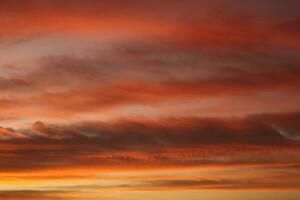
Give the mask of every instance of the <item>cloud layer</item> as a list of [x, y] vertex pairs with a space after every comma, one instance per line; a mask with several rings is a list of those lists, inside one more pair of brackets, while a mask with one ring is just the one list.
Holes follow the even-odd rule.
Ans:
[[[180, 199], [188, 197], [193, 200], [201, 198], [214, 199], [258, 199], [265, 196], [259, 190], [269, 190], [270, 199], [292, 199], [300, 196], [291, 190], [299, 190], [300, 118], [300, 58], [299, 1], [259, 0], [223, 1], [219, 0], [201, 1], [194, 0], [178, 1], [170, 0], [160, 1], [132, 0], [116, 1], [42, 0], [11, 1], [0, 0], [0, 199], [36, 199], [41, 200], [64, 199], [80, 200], [109, 199]], [[256, 190], [257, 197], [249, 193], [237, 194], [246, 190]], [[206, 190], [218, 190], [220, 197]]]

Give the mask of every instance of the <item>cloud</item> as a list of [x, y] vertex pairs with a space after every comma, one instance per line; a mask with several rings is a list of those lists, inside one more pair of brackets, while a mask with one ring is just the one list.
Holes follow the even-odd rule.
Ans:
[[[297, 21], [291, 17], [299, 14], [292, 11], [295, 2], [282, 6], [283, 2], [277, 2], [271, 7], [266, 7], [266, 3], [258, 2], [254, 6], [250, 2], [236, 3], [190, 1], [186, 2], [130, 1], [126, 5], [115, 2], [104, 2], [90, 1], [83, 3], [79, 1], [45, 2], [28, 1], [27, 3], [6, 2], [2, 1], [0, 7], [2, 15], [0, 23], [5, 28], [0, 31], [2, 41], [20, 41], [20, 37], [34, 39], [31, 34], [44, 39], [42, 43], [8, 44], [13, 56], [10, 65], [15, 65], [18, 52], [28, 51], [27, 46], [31, 46], [26, 61], [30, 60], [28, 66], [19, 66], [14, 72], [0, 78], [0, 92], [4, 100], [12, 102], [13, 109], [5, 109], [1, 117], [25, 119], [31, 121], [40, 120], [53, 121], [61, 120], [62, 116], [66, 121], [83, 115], [102, 114], [108, 116], [117, 109], [129, 110], [129, 107], [142, 106], [162, 115], [177, 115], [173, 112], [175, 106], [167, 111], [161, 111], [165, 104], [176, 102], [181, 107], [186, 106], [188, 100], [204, 104], [208, 101], [219, 105], [214, 110], [226, 109], [229, 105], [225, 99], [234, 98], [237, 109], [229, 109], [232, 114], [254, 112], [261, 113], [269, 111], [278, 112], [290, 112], [298, 109], [297, 103], [300, 96], [295, 93], [299, 90], [299, 43], [296, 35]], [[72, 49], [65, 48], [65, 40], [76, 45], [76, 54], [70, 54]], [[247, 109], [244, 104], [256, 105], [257, 110]], [[274, 13], [283, 13], [278, 18], [272, 17]], [[86, 41], [94, 47], [86, 49]], [[204, 110], [199, 106], [195, 106], [195, 110]], [[290, 7], [290, 12], [286, 13], [287, 7]], [[257, 5], [261, 9], [252, 9]], [[277, 12], [278, 9], [286, 12]], [[198, 115], [190, 112], [192, 116]], [[221, 114], [215, 111], [215, 115]], [[183, 112], [188, 112], [183, 108]]]
[[299, 165], [300, 161], [299, 90], [300, 81], [299, 38], [299, 1], [274, 0], [271, 4], [265, 0], [223, 1], [217, 0], [205, 1], [189, 0], [185, 1], [131, 0], [118, 1], [76, 0], [29, 0], [25, 2], [14, 0], [8, 1], [0, 0], [0, 140], [0, 199], [6, 200], [103, 199], [113, 199], [110, 195], [99, 196], [102, 190], [113, 191], [145, 191], [178, 190], [201, 190], [292, 189], [299, 190], [300, 182]]
[[[130, 188], [130, 187], [142, 190], [178, 190], [191, 189], [195, 190], [216, 189], [225, 189], [229, 190], [234, 189], [270, 189], [278, 188], [282, 189], [286, 188], [287, 189], [292, 189], [290, 188], [296, 189], [300, 187], [299, 182], [290, 182], [286, 183], [282, 182], [269, 182], [245, 180], [240, 181], [240, 180], [202, 180], [193, 179], [189, 180], [166, 180], [152, 181], [146, 182], [146, 181], [136, 185], [128, 185], [127, 187]], [[127, 186], [119, 186], [121, 187], [125, 187]]]
[[[227, 96], [261, 92], [278, 91], [293, 91], [298, 89], [299, 81], [299, 70], [295, 66], [287, 67], [266, 67], [255, 72], [249, 68], [242, 69], [236, 68], [213, 67], [210, 69], [196, 64], [189, 67], [179, 64], [180, 60], [173, 65], [172, 60], [168, 59], [167, 64], [162, 64], [163, 70], [148, 63], [155, 62], [160, 62], [158, 57], [159, 52], [154, 51], [153, 61], [147, 60], [153, 53], [147, 52], [142, 57], [146, 57], [144, 61], [139, 56], [135, 56], [133, 50], [126, 50], [130, 52], [122, 52], [115, 55], [110, 61], [102, 56], [104, 55], [85, 57], [67, 56], [49, 57], [44, 59], [42, 65], [19, 78], [6, 79], [2, 81], [3, 88], [9, 86], [9, 92], [18, 96], [17, 91], [25, 91], [33, 96], [33, 98], [27, 97], [29, 102], [34, 102], [38, 105], [46, 103], [52, 108], [67, 109], [74, 110], [93, 109], [114, 105], [122, 104], [158, 102], [173, 99], [197, 99], [201, 98]], [[189, 57], [181, 58], [187, 62], [192, 61]], [[119, 55], [122, 59], [120, 61], [116, 60]], [[204, 78], [203, 75], [208, 75], [208, 78]], [[167, 52], [165, 56], [169, 56]]]
[[[166, 1], [162, 2], [158, 1], [142, 1], [128, 0], [125, 4], [118, 2], [98, 2], [94, 0], [83, 2], [75, 0], [71, 1], [46, 1], [42, 3], [34, 1], [28, 1], [25, 3], [6, 2], [2, 1], [0, 7], [3, 18], [0, 25], [7, 27], [6, 29], [1, 29], [0, 35], [4, 41], [10, 38], [30, 38], [31, 35], [38, 35], [46, 33], [69, 33], [93, 35], [93, 33], [104, 35], [117, 35], [117, 37], [136, 36], [140, 38], [151, 36], [155, 38], [163, 36], [175, 40], [183, 42], [183, 47], [186, 44], [209, 48], [214, 47], [224, 47], [228, 50], [236, 48], [248, 49], [269, 46], [269, 43], [277, 45], [281, 47], [293, 47], [299, 48], [299, 43], [295, 44], [282, 39], [287, 38], [295, 38], [285, 31], [280, 30], [285, 29], [289, 30], [291, 26], [283, 26], [279, 30], [272, 27], [285, 21], [289, 24], [290, 18], [298, 16], [298, 12], [293, 8], [298, 6], [297, 2], [289, 3], [289, 7], [282, 2], [277, 3], [272, 6], [266, 6], [262, 2], [255, 3], [263, 12], [258, 9], [253, 9], [253, 4], [246, 2], [238, 4], [234, 2], [210, 1], [200, 1], [191, 0], [183, 2]], [[281, 10], [281, 14], [279, 19], [274, 17], [274, 13], [278, 14]], [[21, 24], [19, 19], [23, 19]]]
[[[30, 190], [15, 190], [13, 191], [0, 191], [0, 198], [6, 200], [19, 200], [17, 199], [24, 200], [46, 200], [65, 199], [70, 199], [67, 197], [61, 197], [61, 194], [65, 192], [59, 191], [48, 191]], [[72, 199], [74, 199], [73, 197]]]
[[[295, 163], [299, 152], [299, 142], [291, 137], [284, 135], [270, 124], [268, 117], [263, 118], [254, 116], [244, 119], [171, 119], [159, 121], [121, 121], [113, 123], [106, 123], [90, 122], [66, 125], [49, 125], [39, 122], [35, 123], [30, 129], [19, 130], [7, 129], [1, 129], [1, 145], [6, 148], [0, 151], [1, 157], [0, 169], [5, 170], [12, 170], [48, 168], [95, 166], [102, 168], [111, 167], [139, 167], [143, 168], [149, 166], [178, 166], [222, 165], [276, 163]], [[299, 118], [299, 114], [291, 115], [291, 121]], [[48, 162], [39, 162], [45, 158]], [[262, 156], [266, 154], [270, 155], [268, 157]], [[284, 128], [294, 128], [290, 126]]]

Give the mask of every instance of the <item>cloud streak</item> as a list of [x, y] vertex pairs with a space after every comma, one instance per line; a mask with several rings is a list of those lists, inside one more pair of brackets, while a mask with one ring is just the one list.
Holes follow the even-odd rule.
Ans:
[[[1, 163], [0, 168], [5, 171], [12, 170], [44, 168], [97, 166], [101, 168], [114, 167], [129, 167], [144, 168], [148, 166], [160, 167], [164, 166], [175, 167], [186, 166], [247, 164], [298, 163], [299, 141], [294, 138], [298, 136], [283, 135], [279, 130], [273, 128], [271, 124], [275, 124], [273, 118], [280, 118], [280, 116], [255, 116], [244, 119], [233, 119], [229, 120], [215, 119], [170, 119], [162, 121], [122, 121], [111, 123], [88, 122], [75, 125], [47, 125], [41, 122], [36, 122], [30, 129], [18, 130], [1, 128], [1, 144], [4, 148], [1, 152]], [[296, 123], [285, 126], [281, 123], [276, 123], [283, 128], [293, 130], [300, 130]], [[290, 121], [299, 119], [299, 114], [290, 114]], [[275, 160], [275, 155], [283, 157], [279, 160]], [[259, 155], [270, 154], [266, 159]], [[44, 158], [49, 162], [40, 162]]]

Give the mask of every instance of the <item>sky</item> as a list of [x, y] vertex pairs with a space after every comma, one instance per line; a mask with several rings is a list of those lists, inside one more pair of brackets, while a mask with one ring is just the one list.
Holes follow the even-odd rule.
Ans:
[[283, 200], [296, 200], [300, 198], [300, 26], [300, 1], [292, 0], [123, 0], [0, 0], [0, 200], [148, 200], [152, 199], [163, 200], [201, 199], [214, 200], [261, 200], [266, 199]]

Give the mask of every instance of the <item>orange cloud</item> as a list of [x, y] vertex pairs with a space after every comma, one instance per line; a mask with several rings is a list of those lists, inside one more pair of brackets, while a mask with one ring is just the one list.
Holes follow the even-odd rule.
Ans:
[[[244, 190], [288, 190], [284, 197], [289, 198], [294, 190], [300, 189], [299, 158], [300, 152], [299, 99], [300, 80], [299, 59], [299, 2], [292, 1], [288, 3], [278, 0], [269, 3], [265, 1], [245, 0], [239, 2], [214, 0], [210, 1], [139, 0], [109, 1], [85, 0], [44, 0], [8, 1], [0, 0], [0, 124], [0, 187], [0, 198], [5, 200], [28, 199], [50, 200], [55, 199], [131, 199], [130, 192], [139, 192], [144, 195], [141, 199], [153, 199], [155, 190], [162, 196], [164, 190], [169, 190], [164, 199], [178, 199], [176, 191], [184, 191], [184, 198], [199, 199], [192, 191], [217, 190], [235, 191]], [[107, 195], [113, 191], [118, 191], [125, 195]]]

